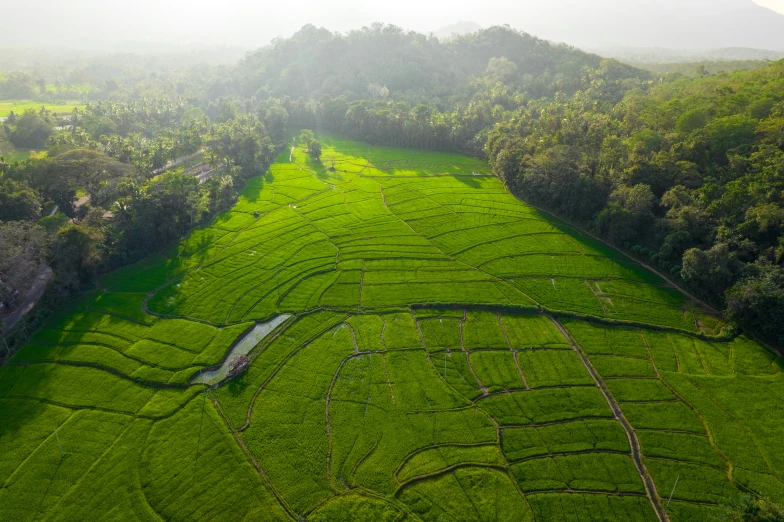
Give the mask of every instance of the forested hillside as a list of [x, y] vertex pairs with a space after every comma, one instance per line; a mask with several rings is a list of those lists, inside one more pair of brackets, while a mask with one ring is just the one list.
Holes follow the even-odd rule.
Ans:
[[713, 302], [725, 306], [729, 316], [781, 342], [784, 319], [784, 207], [784, 61], [763, 69], [691, 79], [682, 78], [628, 93], [621, 102], [613, 106], [589, 103], [577, 96], [536, 105], [530, 103], [493, 131], [486, 148], [493, 169], [514, 193], [586, 225], [609, 240], [646, 258]]
[[[249, 55], [238, 66], [236, 80], [243, 95], [262, 99], [268, 96], [318, 99], [324, 95], [352, 98], [364, 97], [414, 101], [431, 101], [443, 109], [456, 100], [464, 101], [480, 87], [471, 82], [487, 73], [515, 86], [532, 97], [551, 95], [556, 91], [571, 94], [585, 87], [585, 73], [600, 66], [602, 58], [562, 44], [558, 45], [503, 27], [496, 27], [443, 41], [413, 32], [406, 32], [397, 27], [378, 24], [343, 36], [310, 25], [304, 27], [289, 39], [275, 41], [269, 46]], [[615, 73], [619, 78], [648, 77], [642, 71], [616, 64], [621, 71]]]

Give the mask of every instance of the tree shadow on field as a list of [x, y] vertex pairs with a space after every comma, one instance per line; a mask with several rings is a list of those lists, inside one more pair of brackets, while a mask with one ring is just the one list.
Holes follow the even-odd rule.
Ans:
[[240, 396], [252, 385], [251, 380], [248, 376], [247, 370], [241, 375], [235, 378], [228, 380], [225, 385], [227, 390], [231, 396], [235, 397]]
[[328, 171], [322, 162], [314, 159], [308, 155], [306, 158], [306, 167], [314, 172], [317, 178], [321, 180], [325, 180], [330, 178], [332, 173]]
[[462, 175], [455, 174], [450, 175], [458, 181], [459, 181], [469, 187], [474, 188], [479, 188], [482, 186], [479, 182], [474, 176], [470, 175], [460, 174]]
[[272, 183], [274, 180], [274, 176], [269, 169], [266, 174], [253, 178], [248, 179], [245, 185], [240, 192], [240, 196], [245, 198], [249, 203], [255, 203], [259, 201], [265, 184]]
[[[66, 412], [70, 413], [80, 408], [75, 405], [89, 403], [96, 393], [89, 381], [95, 370], [47, 361], [60, 360], [58, 356], [49, 351], [54, 347], [77, 345], [101, 347], [99, 342], [89, 336], [95, 334], [111, 336], [122, 330], [124, 325], [131, 323], [142, 329], [152, 326], [130, 317], [120, 317], [121, 309], [110, 313], [91, 308], [95, 300], [104, 294], [97, 289], [86, 293], [66, 303], [52, 313], [43, 325], [11, 359], [8, 365], [0, 366], [0, 447], [9, 447], [14, 433], [26, 425], [42, 423], [52, 430], [59, 424], [57, 420]], [[116, 342], [131, 345], [132, 341], [115, 336]], [[50, 401], [64, 405], [49, 405], [44, 401]], [[90, 361], [80, 360], [80, 364], [89, 365]], [[100, 362], [95, 362], [96, 367], [102, 366]]]
[[[3, 398], [3, 393], [0, 391], [0, 429], [0, 447], [17, 447], [26, 443], [26, 441], [18, 440], [13, 440], [17, 432], [32, 424], [45, 424], [48, 430], [50, 424], [52, 432], [66, 419], [70, 411], [56, 406], [52, 406], [35, 399], [13, 398]], [[0, 369], [0, 380], [7, 380], [12, 381], [8, 387], [10, 391], [22, 379], [26, 378], [24, 372], [27, 368], [6, 366]], [[47, 383], [45, 378], [39, 382], [42, 388], [48, 388]], [[68, 411], [66, 415], [61, 414]]]
[[[36, 353], [48, 349], [48, 344], [35, 344], [35, 335], [30, 341], [14, 354], [7, 365], [0, 366], [0, 447], [13, 447], [25, 445], [27, 441], [13, 439], [20, 430], [37, 425], [43, 426], [48, 436], [58, 427], [76, 410], [61, 406], [48, 404], [44, 401], [62, 401], [62, 387], [71, 388], [78, 383], [63, 381], [59, 378], [58, 366], [53, 363], [44, 363], [24, 364], [29, 361], [45, 360], [49, 355]], [[97, 290], [86, 294], [55, 311], [41, 328], [56, 330], [75, 320], [79, 320], [86, 330], [96, 323], [100, 314], [85, 314], [87, 306], [98, 294]], [[69, 339], [69, 343], [80, 344], [83, 333], [75, 333], [75, 339]], [[56, 332], [44, 341], [53, 344], [58, 340]], [[90, 393], [90, 388], [85, 386], [85, 393]]]
[[212, 245], [218, 238], [215, 237], [216, 233], [214, 229], [210, 228], [206, 233], [202, 235], [192, 248], [189, 248], [190, 252], [188, 253], [184, 252], [178, 255], [196, 261], [196, 264], [200, 264], [208, 259], [211, 253], [208, 247]]

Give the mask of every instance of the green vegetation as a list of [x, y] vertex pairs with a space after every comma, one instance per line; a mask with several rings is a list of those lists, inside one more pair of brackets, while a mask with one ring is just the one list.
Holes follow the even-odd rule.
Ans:
[[[784, 376], [770, 354], [748, 338], [714, 339], [713, 316], [641, 266], [510, 196], [480, 161], [458, 155], [375, 147], [320, 133], [321, 160], [300, 147], [281, 153], [264, 176], [250, 178], [234, 207], [159, 254], [101, 276], [98, 288], [59, 309], [0, 370], [0, 445], [12, 449], [0, 457], [0, 516], [17, 520], [50, 517], [66, 520], [108, 513], [116, 519], [409, 520], [656, 520], [676, 480], [680, 480], [667, 511], [672, 520], [706, 520], [745, 491], [775, 499], [784, 498], [784, 457], [774, 440]], [[285, 313], [294, 315], [252, 348], [238, 376], [210, 388], [200, 385], [199, 373], [222, 365], [232, 346], [252, 325]]]
[[615, 352], [615, 358], [645, 362], [655, 373], [642, 379], [634, 375], [606, 380], [606, 385], [618, 402], [625, 417], [635, 429], [645, 464], [659, 491], [672, 491], [673, 502], [668, 510], [670, 518], [680, 520], [702, 520], [720, 517], [724, 509], [710, 506], [735, 502], [739, 491], [750, 490], [762, 497], [781, 499], [784, 492], [781, 472], [775, 466], [777, 452], [771, 450], [774, 423], [779, 422], [772, 403], [779, 400], [776, 390], [781, 390], [782, 374], [772, 355], [764, 350], [748, 350], [754, 344], [743, 336], [728, 342], [709, 341], [672, 332], [609, 328], [572, 321], [564, 321], [570, 333], [588, 355], [589, 360], [603, 378], [614, 377], [619, 367], [602, 362]]
[[47, 111], [54, 114], [70, 114], [75, 108], [81, 110], [85, 107], [84, 102], [49, 103], [43, 102], [38, 102], [30, 100], [14, 100], [2, 99], [0, 102], [0, 117], [8, 117], [12, 111], [17, 115], [21, 115], [28, 110], [33, 110], [37, 111], [43, 108]]
[[33, 151], [26, 149], [14, 149], [9, 151], [4, 149], [3, 153], [5, 157], [8, 161], [18, 161], [20, 162], [26, 160], [31, 157]]
[[[782, 345], [783, 278], [782, 273], [782, 171], [781, 129], [784, 116], [784, 62], [779, 61], [754, 70], [711, 75], [703, 67], [694, 79], [672, 74], [644, 89], [630, 89], [622, 100], [606, 103], [606, 97], [588, 90], [575, 97], [527, 103], [491, 132], [486, 151], [492, 166], [512, 192], [585, 226], [671, 277], [681, 279], [694, 293], [725, 309], [727, 317]], [[668, 308], [646, 311], [647, 302], [659, 300], [638, 292], [624, 294], [623, 300], [613, 299], [608, 313], [621, 309], [625, 315], [655, 314], [672, 326], [689, 323], [690, 318]], [[597, 285], [610, 297], [615, 293], [611, 285]]]
[[[140, 66], [141, 57], [95, 60], [0, 74], [0, 185], [0, 320], [8, 321], [0, 345], [0, 520], [139, 520], [633, 521], [778, 520], [784, 510], [784, 452], [779, 444], [784, 388], [781, 359], [758, 344], [752, 333], [781, 344], [784, 303], [783, 62], [729, 74], [699, 68], [692, 78], [651, 73], [498, 26], [444, 42], [391, 26], [376, 25], [343, 35], [308, 26], [229, 67], [182, 70], [163, 58]], [[51, 274], [51, 280], [36, 307], [22, 319], [9, 312]], [[262, 338], [243, 336], [275, 318], [277, 327]], [[622, 247], [630, 258], [598, 238]]]

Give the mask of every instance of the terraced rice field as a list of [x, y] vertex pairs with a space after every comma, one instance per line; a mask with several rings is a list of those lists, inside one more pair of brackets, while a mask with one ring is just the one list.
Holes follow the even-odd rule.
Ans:
[[[722, 322], [650, 272], [611, 249], [512, 198], [481, 162], [459, 156], [377, 148], [325, 136], [322, 164], [299, 153], [282, 155], [266, 177], [250, 181], [236, 207], [165, 253], [103, 277], [100, 290], [87, 294], [52, 318], [0, 372], [0, 520], [372, 520], [377, 521], [522, 520], [710, 520], [743, 491], [784, 501], [784, 455], [776, 436], [783, 419], [784, 379], [775, 357], [746, 337], [721, 338]], [[284, 315], [279, 326], [249, 351], [250, 364], [242, 376], [208, 387], [199, 384], [202, 371], [220, 367], [230, 350], [259, 324]]]

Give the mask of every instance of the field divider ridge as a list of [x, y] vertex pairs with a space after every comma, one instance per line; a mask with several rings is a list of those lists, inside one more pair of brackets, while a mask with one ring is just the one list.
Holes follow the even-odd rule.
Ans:
[[570, 344], [581, 360], [603, 395], [614, 416], [618, 421], [626, 433], [631, 450], [631, 456], [641, 478], [649, 501], [657, 517], [660, 522], [670, 522], [669, 517], [663, 505], [652, 477], [648, 471], [643, 460], [640, 445], [633, 428], [624, 415], [622, 411], [604, 382], [593, 366], [585, 353], [576, 341], [557, 319], [551, 316], [547, 316]]
[[340, 321], [322, 329], [299, 345], [298, 347], [292, 350], [270, 374], [262, 383], [254, 394], [249, 405], [245, 424], [236, 431], [241, 432], [249, 428], [251, 417], [255, 403], [259, 395], [277, 374], [286, 364], [289, 360], [306, 346], [317, 338], [333, 328], [338, 324], [345, 321], [347, 315], [340, 319]]
[[262, 468], [245, 443], [241, 436], [234, 427], [217, 399], [210, 390], [208, 394], [217, 412], [223, 419], [241, 450], [257, 471], [265, 485], [267, 485], [280, 505], [293, 520], [297, 520], [298, 518], [293, 510], [274, 486], [272, 482]]

